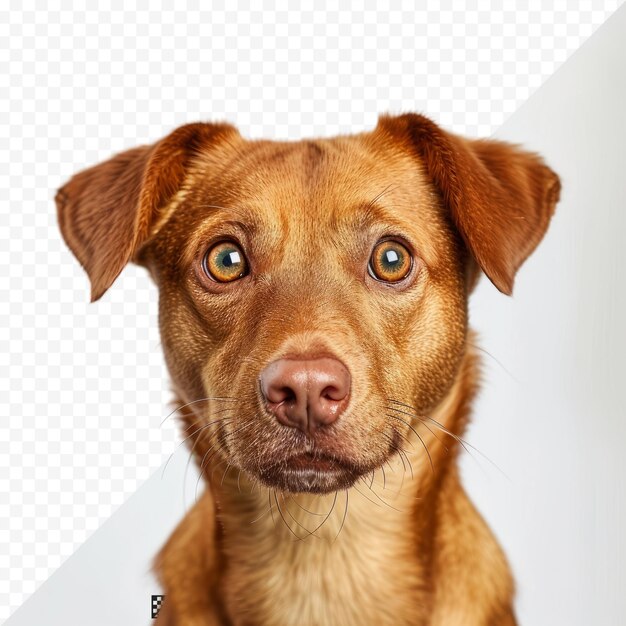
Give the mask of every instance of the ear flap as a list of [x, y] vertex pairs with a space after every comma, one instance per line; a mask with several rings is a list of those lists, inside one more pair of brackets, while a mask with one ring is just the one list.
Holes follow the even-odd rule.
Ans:
[[505, 294], [511, 295], [516, 272], [542, 239], [559, 198], [560, 182], [556, 174], [546, 166], [538, 155], [524, 151], [513, 145], [493, 140], [467, 140], [444, 131], [426, 117], [416, 114], [406, 114], [398, 117], [382, 117], [378, 124], [421, 159], [428, 174], [438, 188], [455, 224], [473, 257], [496, 287]]
[[59, 189], [55, 197], [60, 228], [67, 244], [88, 274], [91, 284], [91, 302], [100, 298], [111, 285], [142, 244], [149, 238], [150, 230], [161, 210], [181, 187], [189, 167], [196, 155], [223, 136], [238, 133], [231, 125], [195, 123], [181, 127], [155, 144], [132, 149], [117, 155], [105, 162], [78, 173]]

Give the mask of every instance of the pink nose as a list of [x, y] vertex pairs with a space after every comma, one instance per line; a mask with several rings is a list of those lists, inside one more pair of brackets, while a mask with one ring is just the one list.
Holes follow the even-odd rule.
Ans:
[[260, 374], [261, 389], [270, 410], [282, 424], [302, 430], [311, 434], [320, 427], [331, 424], [336, 421], [347, 405], [351, 386], [351, 376], [346, 367], [339, 360], [329, 357], [315, 359], [295, 358], [283, 358], [270, 363]]

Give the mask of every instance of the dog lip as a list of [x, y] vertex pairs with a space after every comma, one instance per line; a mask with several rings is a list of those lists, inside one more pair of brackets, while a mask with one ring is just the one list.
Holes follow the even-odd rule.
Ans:
[[336, 458], [331, 455], [313, 451], [315, 452], [300, 452], [262, 469], [259, 476], [263, 482], [272, 487], [276, 487], [292, 492], [303, 492], [324, 493], [347, 488], [354, 483], [361, 473], [353, 464]]
[[329, 455], [310, 452], [304, 452], [293, 456], [287, 459], [285, 463], [286, 469], [291, 470], [314, 470], [320, 472], [326, 472], [344, 469], [346, 464]]

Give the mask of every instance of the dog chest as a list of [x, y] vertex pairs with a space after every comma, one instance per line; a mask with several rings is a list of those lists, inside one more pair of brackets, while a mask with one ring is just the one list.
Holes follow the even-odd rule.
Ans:
[[341, 526], [344, 511], [340, 506], [314, 534], [307, 535], [303, 530], [306, 515], [292, 510], [293, 518], [283, 512], [285, 518], [295, 529], [293, 534], [281, 516], [266, 520], [252, 535], [241, 531], [225, 542], [227, 568], [223, 575], [221, 587], [227, 610], [234, 626], [344, 626], [421, 624], [426, 613], [428, 597], [425, 591], [424, 576], [412, 537], [410, 520], [395, 510], [364, 510], [356, 497], [351, 504], [345, 524]]

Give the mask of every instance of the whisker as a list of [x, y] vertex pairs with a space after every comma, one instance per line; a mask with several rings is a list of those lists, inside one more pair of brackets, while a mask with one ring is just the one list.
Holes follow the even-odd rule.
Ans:
[[271, 498], [271, 489], [268, 489], [268, 496], [269, 508], [271, 515], [274, 528], [276, 529], [276, 524], [273, 511], [273, 506]]
[[337, 534], [333, 540], [333, 542], [336, 541], [340, 534], [344, 526], [346, 519], [348, 510], [349, 500], [349, 490], [347, 489], [345, 490], [346, 496], [346, 502], [341, 524]]
[[403, 457], [402, 457], [400, 449], [398, 449], [397, 446], [395, 451], [397, 452], [403, 466], [403, 469], [406, 474], [406, 465]]
[[[204, 421], [206, 420], [206, 416], [201, 416], [196, 420], [188, 425], [187, 427], [182, 430], [182, 433], [187, 433], [193, 428]], [[208, 417], [212, 417], [234, 409], [232, 406], [215, 411], [212, 411]], [[195, 433], [191, 433], [192, 436]]]
[[294, 497], [290, 496], [289, 500], [294, 502], [294, 504], [304, 511], [311, 515], [318, 516], [322, 516], [322, 517], [326, 515], [326, 513], [320, 513], [311, 511], [301, 505]]
[[371, 200], [364, 208], [364, 212], [365, 212], [369, 211], [380, 198], [391, 189], [395, 187], [398, 187], [391, 184], [390, 184], [386, 187]]
[[491, 358], [498, 365], [502, 368], [502, 369], [514, 382], [519, 383], [519, 380], [505, 367], [503, 363], [492, 354], [483, 347], [479, 345], [468, 342], [468, 345], [477, 350], [485, 354]]
[[220, 484], [220, 486], [223, 486], [224, 481], [229, 469], [230, 469], [231, 465], [232, 465], [231, 462], [229, 462], [223, 475]]
[[[353, 486], [354, 489], [363, 497], [376, 506], [381, 507], [381, 505], [376, 502], [372, 500], [365, 494], [358, 489], [355, 482]], [[367, 483], [364, 483], [366, 487], [367, 487]]]
[[[197, 445], [200, 440], [200, 437], [197, 437], [190, 451], [185, 468], [183, 480], [183, 498], [185, 494], [185, 488], [187, 481], [188, 472], [191, 461], [194, 452]], [[215, 421], [218, 422], [222, 422], [222, 424], [226, 424], [234, 419], [234, 417], [225, 417]], [[202, 476], [202, 466], [200, 469], [200, 474], [196, 483], [195, 492], [197, 501], [198, 485], [199, 481]]]
[[502, 474], [508, 481], [510, 478], [494, 461], [473, 445], [454, 433], [450, 431], [436, 420], [429, 416], [418, 414], [413, 406], [388, 397], [388, 401], [411, 410], [413, 413], [408, 413], [399, 409], [392, 409], [394, 410], [417, 419], [426, 427], [425, 420], [426, 420], [459, 443], [471, 458], [475, 459], [469, 448], [476, 452]]
[[[423, 447], [428, 457], [432, 472], [434, 473], [434, 467], [431, 455], [426, 444], [415, 428], [411, 424], [405, 420], [397, 416], [393, 415], [387, 414], [387, 416], [393, 419], [400, 421], [406, 425], [412, 430], [419, 440]], [[409, 414], [399, 409], [396, 409], [392, 407], [389, 407], [390, 410], [398, 411], [407, 415]]]
[[[400, 445], [398, 445], [394, 438], [383, 433], [387, 441], [389, 441], [391, 450], [398, 455], [403, 467], [403, 471], [400, 486], [397, 491], [392, 492], [396, 495], [399, 495], [403, 488], [406, 475], [407, 467], [406, 463], [408, 463], [412, 480], [414, 477], [412, 465], [406, 452]], [[391, 470], [395, 473], [394, 469], [390, 462], [390, 458], [386, 462], [389, 466]], [[395, 434], [401, 434], [395, 429], [393, 429]]]
[[[403, 512], [398, 509], [394, 507], [390, 504], [377, 493], [374, 489], [370, 489], [371, 493], [381, 502], [385, 505], [394, 510], [400, 513]], [[382, 470], [382, 465], [381, 468]]]
[[[199, 469], [199, 473], [195, 488], [196, 500], [197, 501], [198, 486], [205, 473], [205, 462], [212, 449], [215, 452], [208, 458], [207, 467], [213, 456], [223, 448], [224, 443], [218, 439], [213, 443], [205, 453], [200, 463]], [[251, 424], [254, 419], [251, 418], [240, 427], [231, 433], [226, 434], [224, 438], [224, 442]]]
[[[402, 492], [407, 471], [407, 469], [405, 461], [402, 455], [402, 450], [396, 447], [396, 451], [398, 455], [398, 458], [400, 458], [403, 468], [403, 472], [401, 482], [399, 487], [396, 493], [398, 494]], [[411, 477], [413, 478], [413, 476], [411, 473]]]
[[424, 426], [433, 436], [439, 442], [446, 453], [450, 450], [448, 448], [445, 444], [437, 435], [425, 422], [420, 420], [420, 424]]
[[318, 526], [311, 531], [310, 534], [313, 535], [325, 524], [330, 517], [334, 509], [337, 499], [338, 492], [336, 490], [335, 492], [333, 502], [330, 509], [327, 514]]
[[[414, 411], [410, 413], [397, 408], [389, 407], [390, 409], [413, 418], [420, 420], [421, 424], [426, 419], [432, 422], [446, 434], [452, 437], [470, 454], [470, 453], [466, 446], [466, 442], [461, 438], [455, 434], [449, 431], [435, 420], [427, 416], [421, 415], [416, 412], [414, 408], [407, 404], [391, 399], [389, 401]], [[408, 424], [405, 420], [401, 420], [406, 424]], [[413, 429], [413, 430], [417, 436], [417, 432]]]
[[198, 399], [182, 405], [176, 408], [167, 415], [160, 423], [161, 427], [165, 421], [177, 412], [183, 409], [201, 402], [214, 401], [225, 401], [238, 402], [237, 398], [227, 397], [208, 397], [204, 398]]
[[[395, 429], [394, 428], [394, 432], [395, 432], [407, 443], [414, 449], [416, 449], [415, 448], [412, 441], [410, 440], [406, 434], [400, 432]], [[391, 407], [387, 407], [386, 406], [387, 410], [391, 410]]]
[[[382, 498], [372, 489], [370, 489], [370, 490], [375, 497], [383, 504], [387, 506], [395, 511], [399, 513], [403, 513], [400, 510], [394, 507], [387, 502]], [[365, 497], [366, 497], [364, 493], [359, 492]], [[364, 483], [367, 488], [367, 485], [364, 481]], [[376, 505], [376, 503], [370, 500], [372, 502]], [[356, 484], [354, 487], [355, 487], [356, 490]]]
[[[194, 502], [198, 502], [198, 487], [200, 487], [200, 481], [202, 480], [202, 476], [204, 472], [201, 469], [197, 477], [193, 492], [194, 496]], [[222, 460], [213, 468], [213, 472], [210, 473], [212, 477], [216, 469], [221, 465], [226, 462], [226, 459]], [[183, 500], [185, 496], [185, 488], [186, 490], [187, 481], [185, 480], [183, 487]], [[185, 474], [189, 465], [189, 463], [185, 469]]]
[[291, 527], [284, 516], [280, 507], [276, 493], [275, 489], [274, 491], [274, 497], [278, 511], [285, 525], [298, 541], [302, 540], [302, 539]]
[[205, 453], [203, 457], [202, 461], [200, 465], [200, 470], [202, 473], [204, 464], [208, 454], [214, 449], [214, 453], [209, 458], [207, 462], [207, 466], [211, 459], [212, 459], [216, 452], [218, 452], [226, 441], [233, 438], [237, 434], [252, 424], [255, 418], [251, 418], [246, 421], [240, 426], [230, 433], [228, 433], [224, 436], [223, 441], [217, 441], [213, 443]]
[[[287, 499], [285, 497], [284, 493], [281, 492], [281, 496], [284, 504], [284, 509], [294, 522], [308, 534], [306, 535], [311, 535], [313, 531], [311, 531], [306, 527], [298, 520], [293, 515], [289, 510], [287, 503]], [[289, 500], [293, 501], [291, 498]]]
[[250, 478], [252, 478], [251, 483], [251, 488], [249, 493], [252, 494], [254, 490], [255, 486], [258, 490], [260, 494], [261, 492], [261, 485], [259, 480], [253, 477]]
[[412, 465], [406, 451], [401, 448], [397, 448], [398, 453], [401, 459], [403, 454], [409, 467], [410, 473], [411, 475], [411, 479], [414, 479], [414, 475]]
[[250, 524], [254, 524], [255, 523], [264, 517], [270, 512], [271, 512], [271, 499], [270, 502], [270, 506], [268, 506], [268, 508], [256, 518], [250, 522]]
[[[216, 471], [221, 467], [226, 464], [226, 469], [230, 468], [231, 462], [226, 458], [221, 458], [210, 468], [211, 472], [208, 478], [208, 482], [211, 483], [213, 480]], [[208, 464], [204, 471], [209, 469]]]
[[432, 418], [424, 415], [424, 419], [426, 419], [446, 434], [458, 441], [471, 458], [475, 459], [475, 455], [472, 454], [468, 448], [470, 448], [479, 455], [491, 465], [508, 480], [511, 480], [509, 476], [490, 458], [472, 444], [462, 439], [457, 435], [451, 432], [438, 422]]
[[[199, 474], [196, 481], [194, 492], [195, 501], [197, 502], [198, 490], [201, 481], [204, 475], [204, 467], [203, 469], [201, 465], [200, 469]], [[218, 465], [216, 467], [220, 465], [218, 463]]]
[[299, 526], [308, 533], [310, 531], [298, 520], [297, 520], [289, 510], [287, 503], [287, 500], [283, 492], [281, 492], [281, 497], [283, 501], [284, 507], [284, 509], [291, 519]]
[[[161, 478], [163, 478], [165, 471], [168, 467], [169, 463], [176, 452], [182, 445], [192, 437], [197, 434], [201, 432], [212, 425], [213, 425], [224, 420], [229, 421], [230, 418], [220, 418], [202, 426], [182, 440], [175, 448], [173, 452], [169, 456], [165, 464], [163, 469]], [[192, 448], [192, 452], [196, 445], [199, 438], [197, 438]]]

